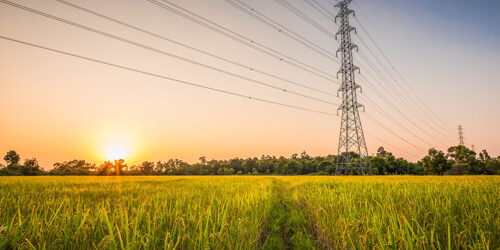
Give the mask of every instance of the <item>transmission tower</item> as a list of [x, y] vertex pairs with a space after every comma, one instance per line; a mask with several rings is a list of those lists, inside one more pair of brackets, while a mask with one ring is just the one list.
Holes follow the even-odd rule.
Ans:
[[458, 128], [459, 141], [459, 145], [464, 146], [465, 144], [464, 142], [463, 129], [462, 125], [459, 125]]
[[353, 44], [351, 40], [351, 32], [356, 30], [349, 23], [349, 15], [355, 12], [347, 7], [353, 0], [343, 0], [334, 6], [340, 9], [334, 21], [340, 20], [340, 28], [336, 35], [336, 40], [340, 34], [341, 39], [340, 48], [336, 51], [341, 53], [341, 67], [337, 74], [342, 74], [342, 83], [338, 92], [342, 92], [342, 103], [339, 107], [338, 111], [342, 111], [340, 132], [338, 148], [338, 154], [336, 171], [336, 175], [347, 174], [358, 174], [360, 175], [371, 174], [371, 169], [367, 167], [368, 165], [366, 161], [368, 153], [359, 113], [359, 108], [365, 107], [357, 102], [357, 89], [361, 88], [355, 81], [355, 70], [359, 71], [359, 67], [353, 65], [353, 49], [358, 49], [357, 45]]

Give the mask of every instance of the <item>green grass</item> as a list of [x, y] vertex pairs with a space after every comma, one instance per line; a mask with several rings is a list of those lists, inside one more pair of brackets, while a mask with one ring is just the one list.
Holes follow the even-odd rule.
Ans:
[[319, 249], [323, 248], [366, 249], [456, 249], [460, 248], [483, 249], [500, 249], [500, 177], [398, 177], [0, 177], [0, 249]]

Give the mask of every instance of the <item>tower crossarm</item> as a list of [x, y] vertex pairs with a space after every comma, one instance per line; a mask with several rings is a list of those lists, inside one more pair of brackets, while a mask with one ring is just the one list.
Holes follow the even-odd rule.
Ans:
[[[339, 88], [337, 92], [337, 95], [338, 97], [340, 92], [344, 92], [351, 88], [352, 87], [347, 87], [343, 86]], [[357, 84], [353, 84], [352, 88], [354, 89], [358, 89], [362, 90], [362, 86], [361, 86]], [[339, 106], [342, 107], [342, 105]]]
[[336, 56], [338, 57], [338, 53], [342, 52], [345, 49], [351, 50], [356, 49], [356, 51], [359, 51], [359, 49], [358, 45], [355, 44], [351, 42], [351, 43], [346, 46], [346, 48], [345, 48], [341, 45], [336, 52]]
[[358, 73], [361, 73], [360, 68], [357, 66], [353, 65], [352, 64], [350, 69], [346, 69], [343, 67], [341, 67], [337, 73], [337, 78], [338, 80], [338, 75], [341, 74], [345, 74], [350, 73], [351, 70], [353, 72], [358, 71]]
[[355, 33], [357, 33], [357, 29], [356, 28], [351, 26], [348, 26], [344, 29], [348, 30], [346, 31], [343, 29], [342, 28], [336, 33], [335, 38], [337, 40], [338, 40], [338, 36], [343, 34], [345, 33], [349, 33], [353, 31], [355, 31]]
[[355, 12], [353, 10], [349, 9], [348, 10], [347, 8], [346, 13], [338, 13], [340, 14], [336, 15], [335, 19], [335, 22], [337, 22], [337, 19], [342, 18], [343, 15], [346, 14], [348, 15], [353, 14], [353, 16], [355, 16]]

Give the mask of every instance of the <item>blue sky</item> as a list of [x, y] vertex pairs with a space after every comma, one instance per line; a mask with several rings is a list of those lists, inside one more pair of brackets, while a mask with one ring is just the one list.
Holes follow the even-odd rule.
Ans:
[[491, 49], [497, 51], [500, 49], [498, 45], [500, 42], [500, 16], [498, 13], [500, 9], [500, 2], [493, 0], [468, 1], [464, 0], [421, 0], [417, 1], [405, 0], [381, 0], [373, 1], [359, 0], [358, 3], [366, 6], [373, 10], [372, 16], [376, 15], [373, 12], [378, 12], [385, 13], [389, 12], [393, 13], [397, 12], [406, 17], [420, 23], [421, 27], [429, 29], [429, 32], [440, 33], [442, 37], [446, 37], [450, 39], [460, 39], [474, 44], [477, 46], [486, 46]]

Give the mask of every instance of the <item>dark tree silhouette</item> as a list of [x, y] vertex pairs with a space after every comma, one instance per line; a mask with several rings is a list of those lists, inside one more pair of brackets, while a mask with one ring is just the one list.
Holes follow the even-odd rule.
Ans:
[[4, 158], [8, 166], [15, 165], [19, 164], [20, 158], [19, 154], [16, 151], [12, 150], [8, 152]]

